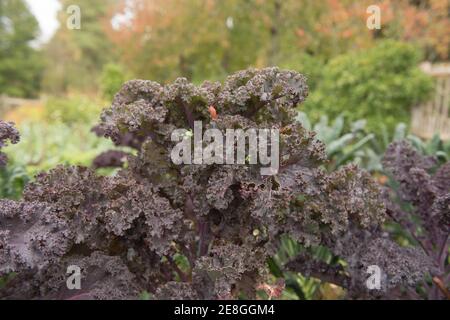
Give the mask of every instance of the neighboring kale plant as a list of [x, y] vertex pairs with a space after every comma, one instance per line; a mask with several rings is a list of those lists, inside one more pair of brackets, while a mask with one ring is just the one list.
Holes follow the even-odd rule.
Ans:
[[408, 294], [413, 297], [420, 297], [420, 293], [430, 299], [445, 298], [450, 299], [449, 288], [450, 277], [449, 254], [450, 210], [450, 161], [440, 166], [436, 157], [423, 156], [418, 152], [406, 141], [392, 143], [386, 152], [383, 162], [385, 170], [389, 172], [395, 182], [392, 188], [385, 188], [386, 208], [388, 215], [406, 231], [405, 236], [410, 238], [411, 242], [421, 246], [431, 262], [433, 262], [435, 270], [432, 274], [432, 282], [424, 283], [421, 291], [408, 290]]
[[[128, 134], [138, 141], [139, 151], [137, 155], [128, 155], [127, 166], [113, 176], [99, 176], [89, 168], [60, 166], [47, 173], [41, 173], [25, 188], [23, 201], [4, 200], [0, 202], [0, 275], [15, 272], [14, 276], [0, 292], [0, 296], [7, 298], [22, 298], [105, 299], [136, 298], [145, 290], [155, 299], [196, 299], [255, 298], [257, 288], [264, 288], [268, 277], [267, 259], [278, 251], [281, 237], [286, 234], [305, 246], [325, 246], [338, 258], [339, 264], [323, 266], [301, 256], [291, 263], [292, 268], [301, 269], [347, 288], [349, 297], [382, 296], [402, 286], [414, 285], [434, 268], [421, 249], [402, 248], [382, 234], [381, 225], [386, 216], [381, 190], [368, 174], [351, 164], [329, 174], [321, 168], [326, 161], [324, 145], [294, 120], [296, 106], [307, 97], [307, 88], [304, 77], [296, 72], [268, 68], [260, 70], [251, 69], [231, 75], [224, 84], [207, 82], [197, 87], [182, 78], [164, 86], [151, 81], [135, 80], [126, 83], [115, 97], [111, 107], [103, 112], [99, 130], [118, 144]], [[169, 156], [176, 143], [171, 141], [171, 133], [178, 128], [192, 129], [194, 121], [203, 121], [203, 129], [216, 128], [223, 132], [227, 129], [274, 128], [280, 130], [280, 169], [275, 176], [260, 176], [260, 165], [175, 165]], [[382, 290], [369, 290], [366, 286], [367, 268], [377, 264], [385, 273]], [[81, 290], [67, 290], [67, 267], [72, 265], [81, 267]]]

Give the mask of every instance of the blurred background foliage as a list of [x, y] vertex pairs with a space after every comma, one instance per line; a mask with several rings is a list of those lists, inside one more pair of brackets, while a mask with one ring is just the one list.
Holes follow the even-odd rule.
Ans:
[[431, 140], [424, 140], [413, 134], [408, 133], [406, 123], [398, 122], [392, 134], [390, 134], [386, 126], [381, 126], [380, 136], [376, 136], [366, 125], [367, 121], [363, 118], [347, 124], [345, 124], [343, 115], [338, 115], [331, 123], [327, 115], [322, 115], [319, 121], [314, 123], [310, 119], [304, 112], [298, 112], [296, 119], [299, 122], [306, 128], [315, 132], [318, 139], [324, 142], [326, 146], [326, 150], [329, 160], [327, 167], [329, 171], [334, 170], [340, 166], [349, 162], [356, 163], [370, 172], [374, 174], [382, 173], [382, 159], [387, 147], [394, 141], [405, 140], [409, 141], [414, 148], [418, 150], [421, 154], [436, 157], [441, 164], [450, 160], [450, 141], [443, 141], [438, 134], [435, 134]]
[[[31, 177], [39, 171], [50, 169], [60, 164], [90, 165], [92, 160], [100, 153], [114, 147], [113, 143], [106, 139], [98, 137], [91, 132], [91, 128], [95, 125], [102, 108], [107, 102], [101, 99], [96, 99], [81, 95], [71, 95], [64, 98], [60, 97], [49, 97], [40, 105], [31, 107], [25, 106], [14, 108], [4, 115], [3, 119], [15, 122], [21, 134], [21, 140], [18, 144], [10, 145], [4, 149], [7, 153], [11, 163], [7, 166], [25, 168], [25, 172]], [[33, 113], [27, 113], [28, 109], [33, 109]]]
[[[24, 0], [1, 0], [1, 66], [11, 69], [1, 69], [0, 76], [19, 76], [25, 69], [28, 76], [15, 86], [19, 91], [32, 83], [41, 84], [45, 93], [62, 94], [72, 91], [95, 92], [101, 87], [102, 73], [106, 65], [112, 63], [122, 66], [130, 78], [143, 78], [163, 82], [182, 76], [196, 82], [206, 79], [221, 80], [229, 73], [252, 66], [257, 67], [275, 65], [301, 70], [310, 77], [311, 90], [315, 88], [321, 74], [331, 74], [328, 82], [336, 80], [336, 73], [347, 70], [352, 60], [368, 74], [381, 66], [380, 73], [392, 73], [403, 67], [404, 76], [413, 71], [412, 67], [418, 60], [439, 61], [448, 60], [450, 39], [448, 32], [450, 26], [448, 0], [391, 0], [375, 1], [327, 0], [323, 1], [289, 0], [113, 0], [100, 1], [80, 0], [59, 0], [61, 8], [58, 14], [59, 27], [51, 39], [37, 48], [30, 47], [29, 42], [36, 38], [39, 30], [36, 20], [27, 8]], [[380, 6], [382, 29], [369, 30], [366, 25], [367, 7], [374, 4]], [[81, 30], [72, 30], [65, 26], [69, 15], [66, 10], [69, 5], [78, 5], [81, 10]], [[385, 40], [397, 41], [411, 45], [386, 45], [376, 50], [369, 50]], [[346, 78], [347, 84], [367, 80], [367, 74], [361, 74], [352, 79]], [[29, 58], [32, 53], [38, 55], [42, 62], [36, 63]], [[32, 96], [32, 92], [26, 91], [21, 95]], [[43, 76], [42, 82], [36, 81], [38, 75]], [[13, 64], [3, 56], [15, 59]]]
[[[346, 163], [353, 162], [370, 171], [381, 184], [390, 183], [381, 166], [382, 157], [389, 142], [407, 138], [421, 153], [436, 156], [441, 162], [450, 160], [450, 142], [442, 141], [438, 134], [428, 141], [409, 132], [411, 108], [430, 97], [434, 82], [418, 68], [421, 61], [448, 62], [450, 46], [450, 4], [448, 0], [226, 0], [59, 0], [60, 10], [57, 16], [59, 27], [48, 42], [38, 43], [39, 25], [25, 0], [0, 0], [0, 96], [28, 99], [9, 105], [0, 101], [0, 119], [16, 122], [21, 134], [21, 143], [4, 148], [10, 160], [8, 166], [0, 169], [0, 197], [5, 198], [20, 198], [23, 187], [38, 172], [62, 164], [90, 165], [95, 157], [102, 152], [113, 148], [113, 143], [90, 132], [103, 107], [107, 106], [125, 81], [136, 77], [166, 83], [182, 75], [197, 84], [205, 80], [222, 80], [232, 72], [250, 67], [277, 66], [298, 71], [307, 76], [310, 94], [306, 102], [300, 106], [297, 118], [305, 127], [316, 132], [319, 139], [325, 142], [330, 160], [326, 169], [333, 170]], [[283, 275], [287, 280], [282, 299], [340, 299], [343, 289], [304, 275], [290, 273]], [[286, 237], [279, 253], [269, 264], [274, 283], [283, 272], [283, 264], [303, 249]], [[367, 7], [375, 4], [381, 8], [381, 29], [369, 30], [366, 25]], [[81, 10], [81, 30], [72, 30], [66, 27], [68, 5], [78, 5]], [[331, 257], [323, 248], [313, 248], [314, 254], [328, 262]], [[399, 234], [399, 243], [408, 244], [408, 239]]]
[[353, 121], [363, 118], [367, 120], [367, 126], [370, 131], [380, 133], [384, 125], [391, 133], [399, 121], [408, 123], [412, 107], [429, 97], [433, 86], [433, 81], [418, 68], [421, 58], [420, 54], [412, 45], [385, 39], [370, 49], [339, 55], [331, 59], [322, 69], [316, 88], [312, 92], [303, 109], [315, 120], [319, 119], [321, 115], [326, 114], [333, 118], [341, 114], [348, 120]]

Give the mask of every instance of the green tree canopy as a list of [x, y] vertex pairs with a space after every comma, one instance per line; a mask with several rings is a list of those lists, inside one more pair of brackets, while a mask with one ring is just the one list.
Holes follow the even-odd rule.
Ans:
[[29, 45], [34, 40], [35, 40], [39, 33], [39, 26], [37, 21], [23, 0], [0, 0], [0, 94], [23, 97], [33, 97], [37, 95], [39, 91], [42, 66], [40, 53]]

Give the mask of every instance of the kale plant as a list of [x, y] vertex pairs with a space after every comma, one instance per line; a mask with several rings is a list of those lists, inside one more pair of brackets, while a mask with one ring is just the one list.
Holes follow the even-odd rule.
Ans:
[[[7, 122], [0, 120], [0, 150], [7, 145], [7, 143], [8, 139], [11, 143], [15, 144], [19, 142], [20, 138], [19, 132], [17, 130], [14, 126], [14, 123], [10, 122]], [[6, 165], [7, 161], [7, 157], [4, 153], [0, 152], [0, 167], [4, 167]]]
[[[282, 237], [287, 235], [307, 247], [326, 246], [336, 258], [328, 265], [302, 255], [291, 261], [287, 267], [338, 284], [347, 289], [349, 297], [383, 296], [405, 286], [415, 286], [427, 273], [434, 272], [434, 266], [422, 248], [403, 248], [388, 238], [381, 228], [386, 215], [381, 189], [367, 173], [350, 164], [331, 173], [323, 169], [326, 159], [324, 145], [294, 120], [296, 106], [306, 99], [308, 91], [305, 78], [296, 72], [267, 68], [260, 70], [250, 69], [230, 75], [223, 84], [206, 82], [198, 87], [181, 78], [164, 86], [151, 81], [135, 80], [127, 82], [116, 95], [111, 107], [103, 111], [98, 130], [119, 145], [125, 138], [135, 142], [138, 155], [127, 155], [126, 165], [114, 176], [99, 176], [92, 168], [59, 166], [47, 173], [41, 173], [26, 187], [22, 201], [0, 200], [0, 275], [15, 274], [0, 291], [2, 298], [51, 299], [134, 299], [146, 290], [154, 299], [201, 299], [256, 298], [257, 288], [267, 288], [268, 270], [266, 261], [277, 252]], [[171, 133], [178, 128], [193, 129], [194, 121], [203, 121], [203, 129], [216, 128], [223, 132], [227, 129], [270, 128], [279, 129], [280, 167], [276, 175], [261, 176], [259, 164], [226, 164], [175, 165], [169, 156], [175, 144], [171, 139]], [[366, 284], [368, 266], [378, 265], [385, 275], [381, 290], [369, 290]], [[66, 285], [68, 265], [81, 268], [81, 290], [70, 290]], [[440, 217], [440, 202], [436, 203], [434, 212]]]
[[423, 288], [418, 292], [409, 289], [408, 294], [412, 297], [419, 298], [420, 294], [430, 299], [445, 298], [450, 299], [448, 284], [450, 280], [449, 252], [448, 241], [450, 230], [450, 161], [440, 166], [437, 157], [422, 155], [413, 148], [408, 141], [399, 141], [391, 144], [386, 152], [383, 162], [385, 168], [392, 176], [395, 183], [393, 187], [385, 189], [386, 212], [393, 221], [399, 225], [412, 242], [420, 246], [426, 254], [429, 261], [433, 262], [432, 283], [422, 282]]

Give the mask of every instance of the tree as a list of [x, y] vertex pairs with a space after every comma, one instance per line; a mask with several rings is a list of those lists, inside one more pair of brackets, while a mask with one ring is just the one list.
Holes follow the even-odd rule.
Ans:
[[[274, 50], [268, 50], [266, 43], [269, 43], [271, 35], [278, 41], [278, 28], [273, 28], [272, 17], [279, 17], [278, 21], [283, 21], [276, 9], [279, 2], [254, 0], [249, 1], [235, 0], [224, 1], [208, 0], [178, 1], [170, 0], [134, 0], [130, 1], [122, 1], [122, 13], [131, 17], [122, 24], [109, 29], [109, 37], [120, 50], [125, 64], [129, 66], [138, 77], [164, 81], [172, 80], [180, 75], [197, 82], [207, 78], [213, 79], [224, 78], [227, 73], [251, 66], [261, 67], [268, 64], [268, 56], [274, 56]], [[275, 59], [271, 59], [270, 63], [276, 63]]]
[[[345, 288], [349, 298], [398, 298], [430, 274], [437, 276], [433, 262], [423, 248], [401, 247], [382, 230], [382, 223], [387, 217], [381, 188], [369, 175], [352, 164], [327, 173], [322, 167], [326, 162], [325, 146], [293, 119], [294, 109], [307, 97], [308, 89], [303, 76], [293, 71], [266, 68], [240, 71], [228, 77], [224, 84], [207, 82], [197, 87], [183, 78], [164, 86], [152, 81], [134, 80], [127, 82], [116, 95], [110, 108], [103, 111], [100, 126], [106, 136], [117, 142], [127, 133], [144, 139], [137, 154], [128, 156], [128, 165], [112, 176], [101, 176], [88, 168], [59, 166], [47, 173], [41, 173], [25, 188], [23, 201], [0, 200], [0, 276], [15, 272], [15, 277], [0, 289], [0, 298], [19, 299], [133, 299], [145, 290], [157, 299], [211, 299], [256, 298], [258, 288], [267, 288], [268, 275], [266, 261], [276, 253], [283, 236], [288, 235], [306, 247], [286, 267]], [[171, 156], [179, 141], [173, 141], [174, 132], [183, 133], [179, 138], [191, 147], [190, 133], [196, 121], [202, 121], [206, 133], [213, 128], [223, 137], [229, 129], [279, 129], [279, 139], [269, 139], [271, 157], [279, 151], [280, 167], [273, 175], [262, 175], [260, 169], [267, 167], [261, 163], [236, 162], [233, 157], [241, 144], [233, 139], [225, 153], [213, 151], [217, 161], [233, 153], [232, 164], [210, 163], [212, 153], [203, 152], [203, 164], [176, 163]], [[385, 163], [401, 181], [406, 201], [420, 194], [419, 202], [426, 210], [432, 202], [433, 210], [425, 215], [427, 222], [435, 221], [432, 231], [439, 227], [439, 240], [448, 239], [448, 214], [450, 165], [445, 165], [430, 178], [422, 169], [426, 169], [409, 150], [389, 152]], [[67, 290], [67, 266], [77, 265], [82, 271], [83, 291]], [[375, 265], [383, 272], [380, 291], [366, 286], [367, 271]], [[308, 255], [310, 247], [327, 247], [333, 256], [329, 262]], [[447, 242], [440, 241], [439, 260], [447, 255]], [[216, 117], [211, 117], [208, 106], [216, 106]], [[417, 180], [426, 190], [411, 188]], [[404, 159], [411, 159], [417, 170], [409, 171], [411, 164]], [[248, 150], [252, 143], [244, 139], [243, 147]]]
[[38, 36], [39, 30], [38, 23], [23, 0], [2, 0], [0, 3], [0, 94], [4, 94], [21, 97], [34, 97], [39, 93], [42, 66], [40, 53], [29, 45]]
[[[51, 92], [56, 93], [66, 92], [70, 89], [89, 91], [98, 87], [98, 79], [105, 64], [113, 60], [114, 52], [112, 45], [105, 33], [106, 27], [110, 22], [108, 15], [110, 10], [113, 9], [117, 0], [98, 1], [80, 0], [60, 0], [62, 8], [58, 15], [58, 19], [60, 23], [60, 27], [47, 45], [45, 51], [47, 58], [47, 65], [44, 80], [45, 89]], [[81, 29], [71, 29], [67, 28], [67, 21], [70, 17], [70, 13], [67, 12], [67, 8], [74, 5], [80, 7], [80, 13]], [[85, 81], [88, 76], [91, 81]]]

